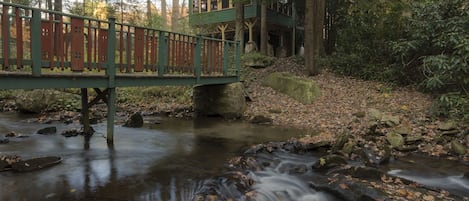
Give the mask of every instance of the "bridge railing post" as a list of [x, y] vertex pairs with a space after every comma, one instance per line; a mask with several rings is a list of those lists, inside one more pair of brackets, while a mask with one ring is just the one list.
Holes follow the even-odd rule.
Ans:
[[31, 33], [35, 33], [31, 35], [31, 48], [32, 70], [32, 75], [35, 76], [40, 76], [41, 74], [41, 69], [42, 65], [41, 58], [41, 37], [42, 33], [41, 26], [41, 11], [37, 9], [32, 9], [31, 29]]
[[158, 46], [158, 76], [162, 77], [165, 73], [165, 66], [169, 63], [167, 62], [168, 48], [168, 40], [169, 40], [166, 36], [166, 35], [164, 31], [159, 31]]
[[236, 48], [235, 52], [236, 52], [235, 62], [236, 68], [236, 75], [238, 79], [239, 82], [240, 80], [241, 63], [241, 45], [240, 41], [236, 41], [235, 44]]
[[203, 43], [203, 39], [201, 36], [197, 36], [197, 40], [195, 44], [194, 55], [194, 74], [198, 82], [200, 81], [201, 71], [201, 54]]
[[228, 75], [229, 61], [229, 43], [226, 41], [224, 40], [222, 41], [223, 45], [223, 57], [222, 55], [223, 61], [223, 75], [226, 76]]

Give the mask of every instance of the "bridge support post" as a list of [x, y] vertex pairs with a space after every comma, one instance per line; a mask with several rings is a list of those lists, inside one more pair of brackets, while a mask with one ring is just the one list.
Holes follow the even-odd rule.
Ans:
[[88, 94], [88, 89], [86, 88], [81, 88], [81, 113], [83, 128], [83, 132], [85, 136], [88, 136], [92, 134], [90, 125], [89, 114]]
[[109, 144], [113, 144], [114, 134], [114, 129], [115, 111], [116, 113], [115, 105], [116, 93], [116, 89], [114, 88], [108, 88], [107, 111], [107, 143]]

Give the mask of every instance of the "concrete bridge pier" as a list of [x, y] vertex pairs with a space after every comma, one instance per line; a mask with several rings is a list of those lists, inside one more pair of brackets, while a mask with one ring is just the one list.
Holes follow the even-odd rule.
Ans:
[[246, 103], [243, 84], [240, 82], [235, 83], [227, 84], [206, 85], [202, 85], [194, 87], [193, 95], [193, 99], [194, 109], [196, 116], [220, 116], [227, 119], [231, 119], [238, 118], [242, 117], [246, 109]]

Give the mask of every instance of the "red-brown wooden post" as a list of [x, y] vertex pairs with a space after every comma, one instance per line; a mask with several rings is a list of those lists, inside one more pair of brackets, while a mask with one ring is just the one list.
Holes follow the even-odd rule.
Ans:
[[134, 31], [134, 72], [143, 72], [144, 68], [143, 62], [144, 52], [144, 29], [142, 28], [135, 28]]
[[107, 61], [107, 56], [108, 52], [107, 48], [108, 44], [108, 30], [104, 29], [99, 29], [98, 38], [98, 69], [100, 70], [102, 65], [100, 64], [102, 63], [106, 63]]
[[58, 35], [57, 55], [59, 60], [60, 60], [60, 64], [59, 64], [62, 71], [64, 70], [64, 61], [65, 63], [64, 54], [64, 33], [63, 28], [64, 24], [63, 21], [63, 17], [60, 17], [60, 18], [57, 30], [58, 31], [57, 35]]
[[54, 18], [53, 14], [49, 14], [49, 40], [50, 44], [49, 51], [49, 66], [52, 71], [53, 69], [55, 64], [54, 57], [54, 22]]
[[86, 37], [87, 43], [86, 42], [87, 56], [87, 60], [88, 70], [92, 71], [91, 70], [92, 58], [92, 39], [91, 24], [91, 20], [88, 20], [87, 33]]
[[21, 69], [23, 67], [22, 63], [23, 55], [23, 25], [22, 20], [20, 16], [20, 9], [15, 7], [16, 30], [16, 45], [17, 53], [16, 57], [17, 59], [16, 66], [17, 64], [17, 69]]
[[72, 18], [71, 21], [71, 58], [71, 67], [72, 71], [83, 71], [84, 67], [84, 32], [83, 34], [84, 28], [84, 20], [79, 18]]
[[99, 73], [101, 69], [99, 65], [98, 46], [99, 41], [98, 36], [98, 30], [102, 29], [101, 28], [101, 23], [99, 20], [97, 23], [97, 28], [94, 28], [94, 34], [93, 43], [94, 45], [93, 62], [96, 63], [98, 71]]
[[145, 63], [144, 61], [145, 71], [148, 72], [149, 70], [149, 60], [150, 48], [151, 38], [150, 34], [150, 30], [146, 30], [146, 33], [144, 39], [145, 37]]
[[71, 43], [71, 38], [70, 34], [71, 35], [69, 31], [69, 24], [66, 24], [65, 27], [64, 34], [67, 38], [63, 39], [66, 41], [65, 44], [65, 60], [69, 60], [70, 59], [69, 54], [69, 50], [70, 52], [69, 48]]
[[130, 26], [127, 26], [128, 29], [126, 35], [126, 64], [127, 62], [126, 69], [126, 73], [130, 73], [131, 72], [132, 56], [131, 51], [132, 53], [131, 41], [131, 37]]

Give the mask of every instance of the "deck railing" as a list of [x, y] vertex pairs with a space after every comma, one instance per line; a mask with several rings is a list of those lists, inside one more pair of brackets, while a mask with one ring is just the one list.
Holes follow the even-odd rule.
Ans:
[[34, 76], [40, 76], [44, 74], [68, 72], [79, 74], [116, 75], [133, 74], [158, 77], [167, 76], [193, 76], [197, 77], [210, 76], [239, 76], [240, 66], [240, 48], [237, 42], [184, 34], [143, 27], [120, 23], [116, 23], [115, 19], [111, 18], [107, 21], [57, 12], [32, 8], [0, 1], [1, 22], [0, 45], [0, 64], [2, 72], [9, 71], [27, 72]]

